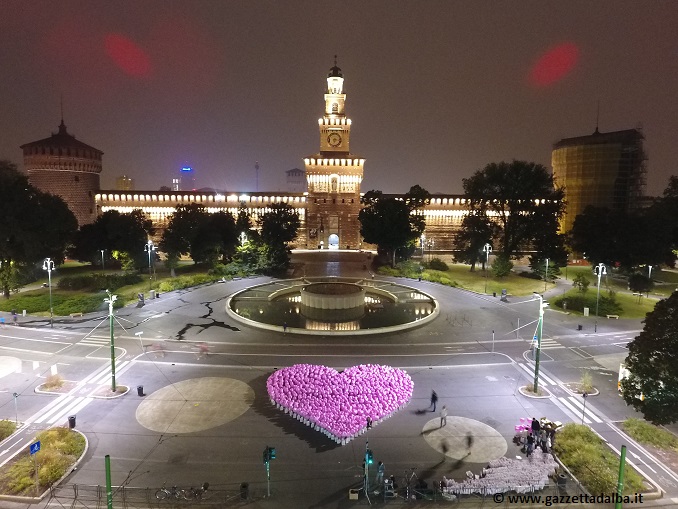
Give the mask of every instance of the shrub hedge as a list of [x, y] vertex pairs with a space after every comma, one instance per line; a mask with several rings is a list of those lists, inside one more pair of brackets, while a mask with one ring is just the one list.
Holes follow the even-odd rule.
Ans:
[[58, 288], [64, 290], [80, 290], [95, 291], [108, 289], [112, 291], [125, 286], [137, 284], [143, 281], [142, 277], [136, 273], [127, 273], [123, 274], [96, 274], [72, 276], [62, 277], [57, 284]]
[[[572, 423], [568, 423], [557, 433], [554, 446], [554, 450], [559, 458], [590, 493], [610, 493], [616, 491], [619, 466], [619, 459], [600, 438], [600, 437], [587, 426]], [[625, 471], [624, 494], [630, 494], [642, 492], [645, 488], [643, 480], [631, 467], [627, 467]]]

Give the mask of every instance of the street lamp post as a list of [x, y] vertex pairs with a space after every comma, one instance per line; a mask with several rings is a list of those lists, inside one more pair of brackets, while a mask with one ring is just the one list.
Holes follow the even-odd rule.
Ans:
[[101, 254], [102, 266], [102, 271], [105, 270], [104, 255], [104, 249], [102, 249], [100, 250]]
[[50, 302], [50, 325], [53, 329], [53, 306], [52, 301], [51, 278], [51, 273], [54, 268], [54, 263], [49, 257], [44, 260], [43, 269], [47, 271], [48, 275], [49, 298]]
[[485, 289], [484, 293], [486, 294], [487, 293], [487, 289], [488, 277], [487, 269], [489, 262], [489, 256], [492, 251], [492, 246], [488, 243], [486, 243], [483, 248], [483, 252], [486, 254], [485, 273]]
[[113, 311], [114, 303], [117, 299], [117, 295], [113, 295], [109, 290], [105, 290], [108, 296], [108, 298], [103, 301], [108, 304], [109, 308], [109, 320], [110, 340], [111, 362], [111, 388], [112, 392], [116, 392], [115, 367], [115, 356], [114, 333], [114, 316]]
[[144, 251], [148, 253], [148, 257], [149, 279], [149, 290], [151, 290], [152, 280], [152, 261], [151, 257], [152, 253], [156, 248], [153, 243], [152, 240], [149, 239], [145, 245], [144, 247]]
[[15, 424], [19, 425], [18, 424], [18, 408], [17, 401], [19, 394], [15, 392], [14, 391], [13, 395], [15, 407]]
[[597, 287], [596, 310], [596, 316], [594, 324], [594, 332], [597, 332], [597, 324], [599, 308], [599, 296], [600, 292], [601, 276], [607, 274], [606, 267], [601, 261], [594, 269], [594, 272], [597, 276]]
[[422, 233], [420, 237], [420, 244], [421, 254], [422, 262], [424, 259], [424, 253], [426, 236]]
[[535, 368], [533, 388], [533, 391], [536, 395], [538, 392], [540, 357], [541, 342], [542, 338], [543, 328], [544, 308], [549, 305], [543, 301], [543, 296], [535, 292], [535, 296], [539, 301], [539, 317], [537, 329], [537, 344], [535, 350]]
[[545, 274], [544, 279], [545, 283], [544, 292], [546, 292], [547, 288], [548, 277], [549, 259], [550, 258], [546, 258], [545, 269]]

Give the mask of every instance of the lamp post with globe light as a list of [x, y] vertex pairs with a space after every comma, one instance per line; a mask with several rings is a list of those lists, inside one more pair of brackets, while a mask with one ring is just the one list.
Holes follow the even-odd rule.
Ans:
[[149, 290], [151, 290], [152, 280], [152, 261], [151, 257], [153, 252], [156, 248], [153, 243], [152, 240], [149, 239], [145, 245], [144, 247], [144, 251], [148, 253], [149, 275]]
[[489, 262], [489, 256], [492, 251], [492, 246], [488, 243], [486, 243], [483, 247], [483, 251], [486, 255], [486, 261], [484, 269], [485, 269], [485, 288], [484, 293], [486, 294], [487, 292], [488, 276], [487, 270]]
[[115, 365], [115, 356], [114, 333], [114, 314], [113, 310], [114, 306], [114, 303], [117, 299], [117, 295], [113, 295], [109, 290], [105, 290], [109, 298], [104, 299], [104, 302], [108, 304], [109, 310], [109, 319], [110, 341], [111, 363], [111, 388], [112, 392], [116, 392]]
[[534, 293], [535, 298], [539, 299], [539, 316], [537, 328], [537, 343], [535, 349], [535, 368], [533, 388], [533, 391], [536, 395], [538, 392], [540, 357], [541, 344], [543, 329], [544, 310], [549, 304], [543, 300], [543, 296], [537, 293]]
[[594, 324], [594, 332], [597, 332], [597, 324], [599, 309], [599, 296], [600, 292], [601, 276], [607, 274], [606, 266], [601, 262], [594, 268], [594, 273], [597, 277], [597, 287], [596, 310], [596, 316]]
[[49, 300], [50, 298], [50, 325], [53, 329], [53, 307], [52, 300], [51, 277], [51, 273], [54, 269], [54, 262], [49, 257], [44, 260], [43, 265], [43, 270], [46, 270], [48, 274]]

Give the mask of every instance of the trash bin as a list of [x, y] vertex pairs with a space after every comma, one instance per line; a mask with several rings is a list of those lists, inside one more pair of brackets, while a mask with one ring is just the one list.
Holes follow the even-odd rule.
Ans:
[[139, 385], [138, 387], [137, 385], [137, 390], [138, 396], [144, 396], [144, 389], [143, 385]]
[[249, 483], [245, 482], [244, 482], [240, 484], [240, 495], [242, 500], [247, 500], [249, 497]]
[[582, 331], [583, 330], [583, 326], [580, 324], [578, 324], [577, 329], [578, 331]]
[[150, 290], [149, 293], [149, 298], [150, 300], [155, 299], [155, 290]]
[[496, 292], [493, 292], [493, 297], [497, 298], [495, 297], [497, 296]]
[[558, 476], [557, 480], [557, 484], [559, 488], [564, 488], [566, 487], [567, 479], [566, 475], [562, 473], [561, 472]]
[[74, 429], [76, 425], [76, 416], [74, 415], [72, 415], [68, 417], [69, 428], [72, 429]]

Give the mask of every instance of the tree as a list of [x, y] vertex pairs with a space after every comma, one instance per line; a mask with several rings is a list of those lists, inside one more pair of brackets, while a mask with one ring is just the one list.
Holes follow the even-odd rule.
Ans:
[[496, 236], [496, 227], [486, 215], [476, 211], [466, 215], [462, 221], [461, 227], [454, 241], [456, 251], [454, 255], [456, 261], [469, 264], [471, 273], [475, 271], [475, 264], [479, 262], [484, 265], [487, 257], [483, 250], [484, 245]]
[[555, 187], [553, 177], [544, 166], [534, 163], [514, 160], [510, 163], [490, 163], [482, 170], [478, 170], [469, 178], [463, 180], [464, 193], [472, 212], [484, 215], [489, 219], [492, 214], [496, 217], [500, 247], [499, 252], [509, 258], [515, 256], [519, 250], [527, 247], [542, 235], [547, 234], [552, 237], [557, 231], [557, 223], [564, 211], [564, 189]]
[[252, 241], [256, 240], [258, 237], [258, 232], [254, 228], [251, 216], [245, 203], [246, 202], [240, 202], [238, 209], [238, 213], [236, 218], [235, 231], [239, 238], [241, 234], [245, 234], [247, 240]]
[[10, 289], [17, 286], [20, 274], [46, 257], [50, 257], [58, 264], [63, 262], [66, 247], [77, 229], [77, 220], [61, 198], [40, 191], [29, 184], [27, 178], [18, 171], [15, 164], [2, 160], [0, 164], [0, 217], [2, 217], [2, 233], [0, 237], [0, 286], [5, 297], [9, 297]]
[[384, 198], [380, 191], [371, 191], [364, 196], [366, 205], [359, 213], [359, 220], [361, 224], [360, 232], [366, 242], [378, 245], [378, 251], [388, 254], [394, 266], [397, 248], [402, 248], [416, 241], [424, 231], [425, 225], [423, 216], [410, 213], [411, 209], [404, 201], [393, 198]]
[[264, 247], [261, 252], [265, 257], [268, 263], [268, 271], [278, 271], [286, 268], [289, 264], [290, 250], [288, 244], [294, 240], [301, 225], [299, 214], [295, 209], [288, 204], [281, 202], [272, 205], [269, 211], [262, 215], [259, 220], [260, 230], [260, 240]]
[[625, 401], [643, 414], [645, 418], [655, 424], [668, 424], [678, 421], [678, 292], [673, 292], [671, 296], [658, 302], [652, 312], [648, 313], [644, 321], [644, 327], [640, 334], [628, 345], [629, 353], [625, 363], [630, 375], [621, 382], [622, 395]]
[[595, 264], [601, 262], [609, 265], [618, 265], [627, 270], [646, 264], [654, 265], [667, 262], [671, 263], [675, 258], [672, 252], [671, 230], [673, 224], [668, 206], [668, 201], [661, 205], [657, 203], [649, 209], [634, 211], [630, 213], [616, 212], [606, 208], [589, 206], [575, 220], [568, 241], [574, 251], [586, 254], [586, 258]]
[[191, 249], [192, 257], [196, 263], [205, 263], [212, 268], [218, 260], [225, 262], [231, 258], [235, 251], [237, 242], [236, 227], [236, 221], [232, 214], [224, 211], [220, 211], [209, 215], [200, 224], [191, 244]]
[[579, 272], [573, 279], [573, 285], [580, 293], [585, 294], [588, 290], [591, 281], [583, 274]]
[[408, 206], [411, 210], [421, 209], [430, 202], [431, 194], [425, 189], [418, 185], [413, 185], [410, 189], [405, 195], [405, 201]]
[[195, 203], [178, 205], [175, 211], [170, 217], [166, 228], [163, 233], [160, 243], [160, 249], [166, 254], [167, 258], [166, 264], [170, 269], [173, 278], [175, 274], [174, 270], [181, 256], [191, 253], [191, 249], [196, 237], [199, 233], [201, 225], [207, 221], [208, 214], [203, 206]]
[[654, 285], [653, 281], [647, 275], [637, 272], [636, 272], [629, 276], [628, 282], [629, 288], [632, 292], [647, 293], [653, 289]]
[[73, 244], [69, 251], [70, 256], [81, 261], [99, 262], [101, 250], [105, 250], [123, 265], [128, 260], [138, 268], [144, 267], [146, 258], [144, 247], [147, 242], [148, 237], [152, 232], [152, 221], [148, 219], [141, 209], [136, 209], [129, 213], [121, 213], [116, 210], [110, 210], [105, 212], [96, 219], [94, 223], [82, 226], [75, 236]]

